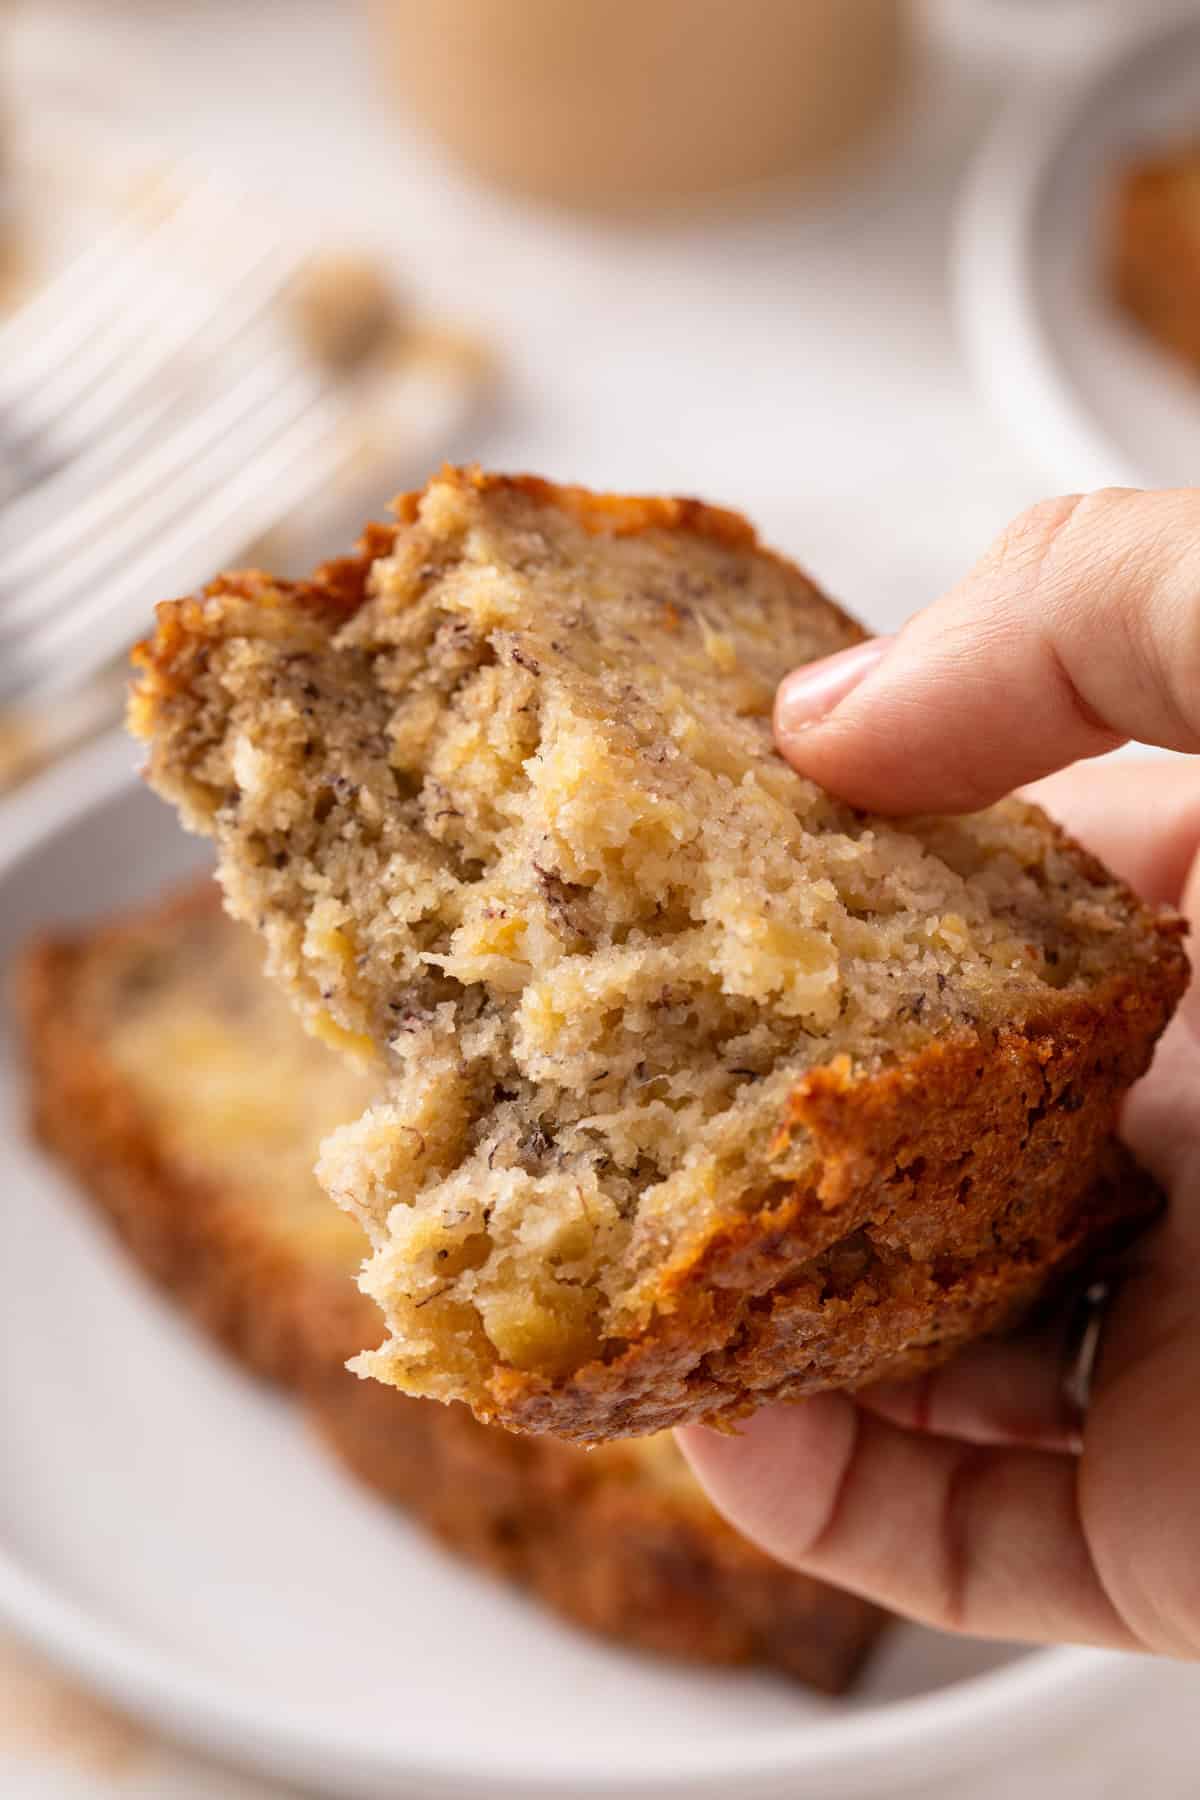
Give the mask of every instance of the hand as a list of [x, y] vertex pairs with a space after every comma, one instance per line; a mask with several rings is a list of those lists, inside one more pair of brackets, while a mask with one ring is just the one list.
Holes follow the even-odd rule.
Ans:
[[[1127, 1101], [1122, 1132], [1172, 1197], [1169, 1218], [1135, 1250], [1107, 1315], [1086, 1420], [1070, 1418], [1063, 1397], [1063, 1328], [978, 1346], [921, 1380], [763, 1409], [731, 1436], [692, 1426], [678, 1435], [696, 1473], [731, 1522], [779, 1559], [938, 1627], [994, 1637], [1083, 1643], [1200, 1656], [1200, 1005], [1192, 991], [1160, 1045], [1152, 1070]], [[967, 810], [1130, 738], [1200, 752], [1200, 491], [1153, 494], [1117, 491], [1045, 504], [1015, 523], [966, 581], [889, 640], [876, 641], [794, 674], [782, 684], [775, 713], [779, 747], [798, 769], [859, 805], [884, 812]], [[1200, 919], [1200, 770], [1188, 763], [1140, 761], [1072, 768], [1033, 789], [1035, 797], [1143, 893]]]

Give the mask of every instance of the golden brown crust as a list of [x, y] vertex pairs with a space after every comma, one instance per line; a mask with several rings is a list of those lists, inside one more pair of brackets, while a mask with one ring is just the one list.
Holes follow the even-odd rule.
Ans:
[[[757, 549], [757, 535], [748, 521], [738, 513], [691, 498], [675, 496], [632, 496], [598, 492], [582, 487], [555, 483], [538, 476], [497, 474], [474, 467], [460, 470], [445, 466], [440, 478], [484, 494], [509, 491], [520, 494], [536, 503], [556, 507], [589, 532], [626, 536], [654, 529], [688, 532], [734, 548]], [[424, 490], [412, 490], [399, 497], [392, 506], [400, 526], [414, 522]]]
[[445, 1544], [521, 1586], [579, 1625], [646, 1650], [715, 1663], [765, 1662], [829, 1693], [848, 1687], [884, 1623], [884, 1615], [868, 1602], [782, 1568], [733, 1533], [695, 1491], [646, 1480], [634, 1448], [612, 1445], [592, 1455], [548, 1438], [518, 1438], [482, 1425], [463, 1407], [416, 1400], [337, 1370], [310, 1394], [313, 1420], [354, 1473], [386, 1497], [415, 1512]]
[[[1123, 904], [1149, 945], [1141, 962], [1113, 974], [1084, 1000], [1048, 988], [1041, 1016], [990, 1033], [968, 1029], [892, 1066], [853, 1075], [835, 1066], [816, 1071], [799, 1084], [778, 1130], [809, 1135], [814, 1176], [717, 1214], [658, 1272], [628, 1341], [606, 1343], [602, 1357], [560, 1379], [501, 1365], [472, 1403], [478, 1415], [515, 1431], [547, 1431], [589, 1443], [657, 1431], [691, 1419], [730, 1420], [763, 1402], [915, 1371], [950, 1356], [964, 1341], [1012, 1324], [1054, 1278], [1128, 1221], [1144, 1220], [1159, 1204], [1151, 1184], [1110, 1149], [1120, 1098], [1141, 1071], [1188, 977], [1178, 920], [1154, 917], [1126, 893]], [[364, 600], [371, 562], [392, 547], [394, 529], [371, 526], [355, 558], [325, 567], [309, 583], [277, 584], [260, 575], [223, 577], [203, 598], [160, 607], [158, 634], [138, 652], [144, 678], [134, 700], [133, 727], [148, 738], [213, 636], [262, 628], [263, 610], [282, 607], [325, 634]], [[589, 494], [538, 480], [448, 470], [441, 479], [487, 492], [512, 490], [567, 512], [588, 529], [623, 534], [654, 529], [684, 531], [757, 551], [755, 534], [738, 516], [691, 501]], [[1095, 860], [1047, 824], [1045, 846], [1067, 854], [1083, 882], [1113, 885]], [[419, 494], [395, 503], [401, 527], [416, 516]]]
[[1111, 279], [1117, 303], [1161, 346], [1200, 373], [1200, 144], [1193, 143], [1135, 162], [1123, 174], [1114, 200], [1111, 249]]
[[[305, 581], [286, 581], [257, 570], [229, 572], [218, 577], [198, 595], [159, 603], [155, 634], [137, 646], [131, 656], [139, 677], [131, 695], [128, 722], [136, 735], [150, 739], [158, 706], [183, 685], [185, 668], [213, 634], [214, 621], [204, 608], [205, 599], [240, 598], [263, 608], [297, 610], [334, 629], [365, 603], [371, 564], [390, 553], [398, 532], [415, 520], [424, 490], [410, 490], [392, 500], [395, 523], [370, 522], [365, 528], [352, 555], [323, 564]], [[752, 524], [738, 513], [687, 497], [602, 494], [580, 487], [560, 485], [532, 475], [502, 475], [446, 465], [436, 479], [482, 493], [512, 491], [561, 510], [588, 531], [623, 537], [653, 530], [682, 532], [733, 548], [756, 552], [799, 576], [795, 564], [760, 544]], [[854, 642], [867, 636], [856, 620], [806, 582], [810, 604], [823, 606]]]
[[972, 1035], [937, 1044], [902, 1066], [856, 1080], [839, 1068], [817, 1070], [798, 1085], [784, 1129], [808, 1130], [818, 1148], [819, 1178], [813, 1187], [770, 1198], [760, 1209], [729, 1213], [661, 1274], [657, 1311], [644, 1336], [622, 1352], [556, 1383], [509, 1369], [495, 1374], [487, 1416], [514, 1430], [546, 1431], [587, 1441], [667, 1428], [699, 1416], [712, 1422], [735, 1419], [763, 1402], [916, 1373], [949, 1357], [967, 1340], [1014, 1325], [1053, 1279], [1159, 1212], [1162, 1199], [1153, 1182], [1110, 1140], [1121, 1095], [1143, 1068], [1175, 996], [1118, 978], [1091, 1003], [1070, 1002], [1038, 1032], [1010, 1030], [989, 1047]]
[[323, 1435], [358, 1477], [420, 1518], [450, 1549], [527, 1589], [549, 1607], [582, 1626], [646, 1650], [718, 1663], [763, 1662], [831, 1694], [850, 1684], [886, 1618], [869, 1603], [783, 1569], [732, 1533], [688, 1482], [653, 1480], [637, 1453], [618, 1446], [594, 1456], [551, 1440], [518, 1439], [478, 1423], [465, 1408], [413, 1400], [345, 1372], [344, 1360], [383, 1336], [378, 1312], [341, 1270], [261, 1229], [243, 1201], [184, 1172], [161, 1139], [135, 1088], [114, 1066], [96, 1021], [81, 1017], [77, 999], [84, 964], [218, 911], [218, 893], [208, 880], [122, 922], [76, 937], [44, 940], [25, 953], [18, 982], [35, 1128], [45, 1144], [64, 1160], [146, 1273], [179, 1301], [198, 1324], [257, 1375], [298, 1390]]

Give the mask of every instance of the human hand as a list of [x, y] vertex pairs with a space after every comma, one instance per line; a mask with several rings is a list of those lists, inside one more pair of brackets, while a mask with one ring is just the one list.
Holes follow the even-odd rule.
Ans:
[[[1064, 1395], [1065, 1332], [1062, 1324], [1004, 1342], [984, 1343], [917, 1381], [765, 1408], [730, 1435], [690, 1426], [678, 1438], [714, 1502], [740, 1530], [782, 1561], [936, 1626], [985, 1636], [1094, 1644], [1200, 1657], [1200, 996], [1191, 991], [1161, 1043], [1151, 1072], [1128, 1097], [1122, 1132], [1173, 1201], [1166, 1221], [1136, 1249], [1107, 1314], [1085, 1420], [1072, 1417]], [[858, 805], [885, 812], [969, 810], [1056, 769], [1032, 794], [1142, 893], [1200, 920], [1200, 769], [1188, 763], [1147, 761], [1065, 768], [1129, 739], [1200, 752], [1200, 489], [1150, 495], [1123, 490], [1049, 503], [1018, 520], [963, 583], [890, 640], [875, 640], [787, 678], [776, 701], [777, 742], [795, 767]]]

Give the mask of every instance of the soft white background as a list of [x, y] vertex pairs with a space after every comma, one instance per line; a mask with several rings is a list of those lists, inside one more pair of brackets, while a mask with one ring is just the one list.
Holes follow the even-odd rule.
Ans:
[[[20, 84], [28, 70], [164, 145], [195, 150], [280, 197], [318, 238], [370, 243], [419, 297], [482, 329], [502, 355], [505, 392], [461, 453], [608, 487], [685, 490], [739, 506], [877, 628], [889, 629], [955, 577], [1013, 512], [1053, 486], [1071, 487], [1071, 471], [1035, 468], [974, 395], [956, 343], [947, 272], [954, 198], [966, 165], [1004, 93], [1040, 56], [1071, 54], [1070, 35], [1050, 2], [1008, 6], [1028, 23], [1026, 51], [998, 53], [970, 0], [943, 0], [904, 124], [878, 159], [870, 187], [805, 209], [782, 199], [757, 215], [635, 228], [577, 222], [482, 192], [461, 179], [380, 100], [348, 0], [211, 0], [191, 5], [162, 0], [16, 7], [0, 79]], [[1200, 1677], [1166, 1667], [1131, 1685], [1128, 1704], [1090, 1732], [968, 1779], [973, 1800], [1023, 1793], [1035, 1800], [1177, 1800], [1200, 1792]], [[18, 1800], [121, 1794], [131, 1800], [249, 1800], [261, 1787], [156, 1748], [73, 1764], [18, 1748], [38, 1731], [5, 1730], [4, 1687], [27, 1723], [51, 1702], [0, 1653], [0, 1794]]]
[[[35, 0], [18, 7], [12, 78], [31, 66], [61, 94], [125, 119], [152, 139], [197, 151], [271, 192], [333, 245], [360, 238], [387, 254], [405, 284], [490, 333], [503, 355], [508, 391], [491, 424], [462, 447], [495, 465], [531, 468], [604, 486], [691, 491], [749, 509], [768, 534], [802, 559], [876, 626], [892, 625], [961, 570], [1011, 514], [1047, 484], [981, 409], [956, 350], [946, 269], [954, 193], [994, 104], [993, 57], [928, 56], [904, 124], [881, 150], [869, 185], [813, 208], [786, 199], [748, 216], [631, 228], [575, 220], [469, 186], [423, 139], [405, 129], [373, 83], [368, 46], [349, 0], [132, 0], [66, 4]], [[1009, 0], [1017, 14], [1037, 14], [1029, 0]], [[942, 7], [955, 19], [972, 8]]]

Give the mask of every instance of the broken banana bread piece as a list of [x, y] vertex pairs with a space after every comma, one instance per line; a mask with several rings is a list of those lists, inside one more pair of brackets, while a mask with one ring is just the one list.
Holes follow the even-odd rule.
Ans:
[[380, 1067], [387, 1096], [324, 1144], [318, 1175], [372, 1240], [364, 1282], [391, 1334], [357, 1366], [414, 1394], [467, 1401], [480, 1417], [588, 1441], [737, 1416], [760, 1402], [910, 1373], [1015, 1320], [1061, 1270], [1153, 1207], [1149, 1183], [1107, 1179], [1116, 1114], [1187, 978], [1178, 921], [1148, 908], [1033, 807], [1013, 800], [969, 818], [890, 821], [861, 814], [798, 776], [773, 751], [773, 688], [788, 669], [859, 640], [863, 632], [735, 515], [688, 501], [612, 496], [449, 469], [366, 533], [358, 554], [296, 585], [255, 574], [219, 578], [203, 595], [162, 606], [132, 703], [132, 727], [150, 742], [149, 778], [192, 828], [215, 836], [228, 905], [265, 934], [270, 965], [319, 1037]]

